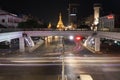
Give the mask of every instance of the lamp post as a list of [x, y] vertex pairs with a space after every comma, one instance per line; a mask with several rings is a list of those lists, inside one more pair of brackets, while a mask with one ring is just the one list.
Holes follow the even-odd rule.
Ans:
[[65, 74], [64, 76], [65, 72], [64, 67], [65, 67], [64, 56], [64, 38], [63, 36], [61, 40], [62, 46], [62, 53], [61, 51], [62, 55], [62, 80], [65, 80]]
[[64, 53], [62, 56], [62, 80], [65, 80], [64, 71]]

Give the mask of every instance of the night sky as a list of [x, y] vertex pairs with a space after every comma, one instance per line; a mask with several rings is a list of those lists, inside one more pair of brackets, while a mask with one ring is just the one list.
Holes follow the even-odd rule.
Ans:
[[[58, 20], [58, 16], [61, 11], [62, 15], [64, 24], [65, 23], [67, 22], [68, 16], [67, 17], [68, 2], [71, 1], [72, 3], [72, 0], [4, 0], [0, 0], [0, 5], [1, 9], [5, 10], [12, 13], [19, 14], [19, 15], [22, 14], [26, 14], [26, 15], [30, 14], [37, 17], [46, 22], [53, 22], [51, 23], [56, 24]], [[93, 14], [93, 4], [96, 3], [101, 3], [102, 5], [103, 10], [102, 12], [106, 14], [111, 13], [115, 13], [120, 14], [120, 0], [73, 0], [74, 1], [78, 2], [80, 9], [80, 17], [85, 17], [91, 15], [89, 14]]]

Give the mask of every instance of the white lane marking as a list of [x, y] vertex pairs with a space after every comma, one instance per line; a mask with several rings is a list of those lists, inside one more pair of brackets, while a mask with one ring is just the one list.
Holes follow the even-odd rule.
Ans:
[[[75, 63], [84, 62], [88, 63], [86, 62], [91, 63], [103, 63], [108, 62], [106, 63], [110, 63], [114, 62], [112, 63], [116, 62], [120, 63], [120, 60], [79, 60], [75, 59], [77, 60], [63, 60], [67, 63]], [[34, 62], [32, 63], [37, 62], [62, 62], [62, 60], [61, 59], [53, 60], [36, 60], [38, 59], [34, 60], [26, 60], [22, 59], [24, 60], [20, 59], [22, 60], [18, 59], [19, 60], [15, 59], [16, 60], [12, 59], [8, 61], [12, 62], [16, 62], [20, 63], [20, 62], [24, 63], [29, 62]], [[0, 62], [1, 62], [1, 61], [0, 60]], [[4, 62], [4, 61], [3, 60], [3, 62]]]
[[120, 72], [120, 68], [110, 68], [109, 67], [101, 69], [106, 72]]
[[[63, 58], [68, 59], [74, 59], [72, 58], [76, 59], [80, 59], [85, 60], [83, 59], [88, 60], [102, 60], [100, 59], [107, 60], [120, 60], [120, 57], [79, 57], [73, 56], [75, 57], [69, 57], [71, 56], [67, 57], [66, 56]], [[0, 58], [0, 60], [5, 59], [26, 59], [24, 60], [29, 59], [60, 59], [62, 57], [25, 57], [19, 58], [21, 57], [15, 58], [16, 57], [13, 57], [9, 58]]]
[[[0, 66], [40, 66], [53, 65], [63, 65], [60, 63], [18, 63], [20, 64], [16, 63], [1, 63]], [[120, 65], [120, 64], [113, 65], [111, 64], [107, 66], [104, 66], [104, 63], [103, 65], [97, 64], [88, 64], [84, 63], [80, 64], [72, 64], [72, 65], [67, 63], [67, 64], [64, 65], [66, 66], [70, 66], [76, 68], [84, 66], [92, 66], [96, 67], [94, 66], [99, 67], [117, 67], [115, 66], [119, 67]]]
[[62, 65], [60, 64], [0, 64], [0, 66], [47, 66], [58, 65]]

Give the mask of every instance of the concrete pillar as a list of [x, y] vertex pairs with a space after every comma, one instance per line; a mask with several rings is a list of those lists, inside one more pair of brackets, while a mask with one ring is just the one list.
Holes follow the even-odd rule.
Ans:
[[20, 37], [19, 40], [19, 51], [21, 52], [25, 52], [25, 48], [24, 37]]
[[100, 51], [100, 38], [96, 37], [98, 38], [95, 38], [95, 51]]

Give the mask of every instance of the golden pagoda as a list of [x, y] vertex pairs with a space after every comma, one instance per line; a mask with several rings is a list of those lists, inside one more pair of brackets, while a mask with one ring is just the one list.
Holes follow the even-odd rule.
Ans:
[[62, 19], [61, 13], [60, 12], [59, 19], [57, 26], [57, 29], [60, 30], [64, 30], [65, 27], [64, 26]]

